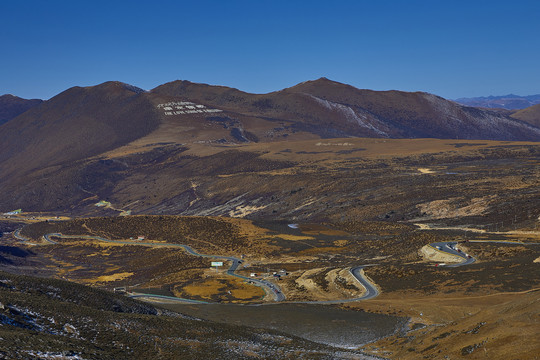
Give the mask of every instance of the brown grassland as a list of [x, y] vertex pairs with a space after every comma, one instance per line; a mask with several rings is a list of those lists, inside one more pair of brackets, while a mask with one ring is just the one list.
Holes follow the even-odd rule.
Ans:
[[[170, 295], [221, 303], [249, 303], [262, 301], [264, 291], [241, 280], [210, 269], [210, 259], [193, 256], [178, 248], [160, 248], [134, 243], [141, 234], [149, 244], [186, 244], [202, 254], [243, 257], [243, 264], [237, 273], [249, 277], [253, 272], [278, 284], [289, 301], [311, 301], [352, 298], [364, 291], [347, 272], [352, 266], [369, 265], [364, 271], [382, 292], [376, 299], [344, 305], [350, 309], [411, 317], [410, 331], [367, 345], [364, 350], [395, 359], [440, 358], [508, 358], [533, 359], [540, 351], [536, 335], [538, 331], [540, 272], [538, 261], [540, 236], [538, 229], [538, 201], [540, 197], [540, 147], [537, 143], [443, 140], [324, 139], [238, 145], [193, 144], [181, 149], [152, 144], [168, 141], [166, 131], [153, 133], [152, 143], [136, 142], [107, 154], [108, 160], [123, 161], [131, 168], [107, 171], [108, 162], [94, 167], [105, 183], [118, 179], [114, 186], [96, 184], [92, 190], [120, 209], [129, 209], [136, 215], [121, 217], [93, 205], [97, 199], [79, 202], [70, 220], [30, 223], [20, 233], [36, 246], [5, 236], [10, 246], [26, 250], [27, 256], [8, 257], [10, 269], [27, 275], [35, 272], [109, 290], [119, 286], [137, 287], [137, 291], [156, 288]], [[425, 246], [439, 241], [455, 241], [478, 261], [465, 267], [434, 266], [438, 263], [420, 250]], [[130, 244], [108, 243], [80, 238], [58, 239], [55, 245], [43, 242], [42, 235], [57, 232], [67, 235], [93, 235]], [[144, 165], [148, 158], [160, 165], [151, 169]], [[282, 270], [283, 275], [279, 281], [271, 275]]]

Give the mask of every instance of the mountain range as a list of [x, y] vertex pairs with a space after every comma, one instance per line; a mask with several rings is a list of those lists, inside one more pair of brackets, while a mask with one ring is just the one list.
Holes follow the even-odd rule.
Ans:
[[473, 139], [540, 141], [537, 110], [533, 109], [512, 114], [464, 106], [431, 94], [419, 92], [381, 91], [363, 90], [322, 78], [314, 81], [308, 81], [283, 90], [266, 94], [250, 94], [232, 88], [193, 83], [188, 81], [174, 81], [147, 91], [119, 82], [107, 82], [96, 86], [71, 88], [46, 101], [20, 99], [9, 96], [2, 97], [0, 112], [4, 114], [5, 123], [0, 129], [3, 139], [0, 145], [0, 162], [3, 172], [0, 178], [45, 166], [51, 166], [94, 156], [132, 142], [158, 130], [165, 130], [178, 143], [234, 143], [267, 142], [289, 139], [336, 138], [340, 137]]
[[[251, 94], [232, 88], [179, 81], [167, 83], [148, 91], [120, 82], [107, 82], [96, 86], [71, 88], [46, 101], [27, 101], [28, 110], [19, 107], [20, 115], [12, 110], [9, 120], [0, 126], [0, 185], [4, 190], [0, 195], [0, 204], [8, 210], [21, 207], [37, 210], [67, 209], [91, 195], [103, 198], [122, 195], [122, 203], [148, 193], [142, 179], [155, 173], [154, 182], [163, 175], [162, 189], [144, 206], [139, 203], [141, 211], [177, 213], [193, 200], [188, 190], [178, 190], [179, 184], [190, 189], [200, 176], [214, 176], [249, 171], [273, 171], [291, 167], [292, 163], [262, 156], [277, 143], [299, 143], [309, 140], [340, 138], [412, 139], [421, 138], [521, 141], [540, 141], [539, 108], [533, 107], [514, 113], [464, 106], [429, 93], [361, 90], [348, 85], [321, 78], [268, 94]], [[266, 146], [266, 150], [239, 151], [245, 145]], [[172, 205], [172, 200], [165, 199], [180, 195], [182, 200]]]
[[476, 97], [470, 98], [461, 98], [454, 100], [459, 103], [468, 106], [487, 108], [495, 108], [511, 110], [520, 110], [540, 103], [540, 94], [535, 95], [523, 96], [508, 94], [509, 95], [499, 96]]

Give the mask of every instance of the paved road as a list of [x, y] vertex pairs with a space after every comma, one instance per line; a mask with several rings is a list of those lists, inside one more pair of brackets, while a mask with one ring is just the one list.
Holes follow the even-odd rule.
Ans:
[[20, 231], [23, 229], [21, 228], [19, 229], [18, 229], [13, 232], [13, 236], [17, 239], [23, 242], [27, 242], [29, 239], [26, 238], [21, 235], [20, 236]]
[[[135, 241], [122, 241], [112, 240], [98, 236], [82, 235], [64, 235], [60, 233], [50, 233], [43, 236], [44, 240], [52, 244], [59, 244], [50, 237], [70, 239], [68, 238], [81, 238], [105, 242], [130, 245], [137, 245], [153, 247], [172, 247], [181, 248], [191, 255], [219, 260], [231, 261], [231, 265], [226, 272], [229, 275], [243, 279], [263, 288], [267, 293], [269, 292], [273, 295], [275, 302], [281, 302], [286, 300], [285, 296], [277, 285], [267, 280], [261, 279], [255, 279], [236, 274], [236, 271], [240, 266], [243, 261], [235, 257], [229, 256], [200, 254], [188, 245], [167, 243], [154, 243]], [[350, 269], [350, 274], [367, 290], [361, 297], [326, 301], [318, 301], [296, 302], [294, 303], [332, 304], [337, 304], [365, 300], [376, 297], [379, 293], [376, 287], [364, 276], [362, 271], [365, 266], [358, 266]], [[152, 298], [182, 302], [199, 303], [205, 302], [188, 299], [149, 294], [137, 294], [130, 296], [138, 298]], [[19, 239], [24, 241], [28, 240], [19, 235], [20, 229], [13, 234]]]
[[368, 265], [353, 267], [349, 270], [352, 275], [366, 290], [364, 294], [360, 297], [354, 298], [333, 300], [321, 301], [313, 301], [303, 302], [301, 303], [320, 304], [340, 304], [359, 301], [366, 300], [373, 298], [379, 295], [379, 292], [375, 285], [368, 280], [364, 275], [362, 270]]
[[540, 245], [540, 243], [536, 242], [529, 242], [513, 241], [493, 240], [470, 240], [467, 242], [474, 243], [499, 243], [503, 244], [522, 245]]
[[[438, 251], [457, 256], [463, 259], [464, 261], [460, 263], [444, 265], [446, 267], [458, 267], [473, 264], [476, 260], [473, 256], [468, 256], [462, 252], [454, 250], [458, 243], [456, 242], [436, 242], [429, 245]], [[515, 245], [517, 244], [522, 245], [536, 245], [540, 244], [540, 243], [527, 243], [516, 241], [509, 241], [487, 240], [470, 240], [469, 243], [485, 243], [506, 244], [510, 244]]]
[[[136, 245], [154, 247], [168, 247], [181, 248], [189, 254], [191, 255], [213, 259], [230, 261], [231, 265], [226, 272], [228, 275], [237, 277], [251, 282], [255, 285], [262, 287], [266, 293], [271, 293], [277, 302], [285, 300], [285, 297], [278, 286], [268, 281], [249, 278], [235, 273], [243, 261], [235, 257], [228, 256], [200, 254], [188, 245], [168, 243], [154, 243], [135, 241], [120, 241], [112, 240], [97, 236], [83, 235], [64, 235], [60, 233], [52, 233], [44, 235], [44, 239], [51, 244], [58, 244], [50, 237], [67, 238], [82, 238], [86, 239], [119, 244]], [[164, 297], [151, 295], [146, 297]], [[142, 294], [137, 297], [143, 297]], [[189, 299], [181, 299], [184, 300], [189, 301]]]
[[44, 239], [48, 242], [52, 244], [58, 244], [57, 242], [50, 239], [51, 236], [59, 237], [63, 237], [63, 235], [59, 233], [51, 233], [43, 236]]
[[[340, 304], [370, 299], [379, 295], [379, 292], [375, 286], [363, 275], [362, 270], [366, 266], [359, 266], [349, 270], [354, 277], [367, 291], [360, 297], [355, 298], [321, 301], [303, 301], [285, 302], [288, 304]], [[138, 294], [139, 293], [129, 296], [133, 298], [151, 298], [187, 303], [209, 303], [207, 302], [181, 298], [160, 295], [144, 294]], [[259, 281], [264, 282], [274, 289], [275, 292], [280, 290], [273, 284], [264, 280]], [[285, 296], [279, 291], [280, 297], [275, 301], [281, 302], [285, 300]], [[238, 276], [252, 281], [254, 280], [235, 274], [231, 274], [229, 275]], [[257, 304], [254, 306], [265, 305], [270, 305], [274, 303], [267, 303], [263, 304]]]
[[140, 293], [130, 293], [129, 297], [132, 298], [147, 298], [154, 299], [171, 301], [184, 303], [205, 304], [211, 304], [208, 302], [202, 301], [183, 298], [169, 296], [152, 294]]
[[455, 249], [458, 243], [456, 242], [436, 242], [429, 245], [438, 251], [459, 257], [464, 260], [460, 263], [445, 265], [443, 266], [448, 267], [458, 267], [468, 265], [474, 263], [476, 260], [473, 256], [468, 256], [464, 253], [456, 250]]
[[[286, 299], [279, 287], [270, 281], [250, 278], [242, 275], [236, 274], [236, 270], [241, 266], [242, 260], [235, 257], [229, 256], [200, 254], [188, 245], [167, 243], [155, 243], [135, 241], [120, 241], [112, 240], [97, 236], [81, 235], [77, 236], [71, 235], [65, 235], [58, 233], [52, 233], [42, 236], [46, 241], [52, 244], [59, 244], [50, 237], [67, 238], [82, 238], [106, 242], [130, 245], [137, 245], [153, 247], [170, 247], [181, 248], [189, 254], [195, 256], [228, 261], [232, 263], [226, 273], [231, 276], [237, 277], [250, 282], [263, 288], [266, 293], [271, 293], [276, 302], [284, 302]], [[288, 302], [289, 303], [318, 304], [339, 304], [371, 299], [379, 295], [379, 292], [375, 285], [368, 280], [364, 275], [362, 270], [368, 265], [363, 265], [352, 268], [349, 270], [352, 275], [366, 290], [364, 294], [360, 297], [354, 298], [323, 301], [314, 301]], [[469, 256], [462, 252], [455, 250], [458, 242], [437, 242], [430, 244], [435, 250], [461, 258], [463, 261], [455, 264], [443, 265], [446, 267], [458, 267], [472, 264], [477, 260], [473, 257]], [[139, 298], [151, 298], [192, 303], [206, 303], [202, 301], [159, 295], [136, 293], [130, 297]], [[470, 242], [493, 242], [495, 243], [533, 245], [539, 243], [523, 243], [508, 241], [499, 241], [482, 240]], [[20, 235], [20, 228], [14, 232], [14, 236], [21, 241], [27, 242], [28, 240]]]
[[[196, 256], [222, 260], [230, 261], [231, 265], [226, 272], [228, 275], [237, 277], [243, 279], [261, 287], [272, 294], [276, 302], [283, 302], [286, 298], [278, 286], [270, 281], [255, 279], [240, 275], [235, 272], [240, 266], [243, 261], [235, 257], [229, 256], [200, 254], [188, 245], [181, 244], [161, 243], [154, 243], [135, 241], [122, 241], [112, 240], [97, 236], [81, 235], [64, 235], [60, 233], [50, 233], [43, 236], [46, 241], [52, 244], [59, 244], [50, 237], [65, 238], [81, 238], [106, 242], [130, 245], [137, 245], [153, 247], [177, 247], [181, 248], [189, 254]], [[378, 296], [379, 292], [375, 286], [364, 276], [362, 271], [365, 266], [357, 266], [349, 270], [353, 277], [367, 290], [361, 297], [346, 299], [323, 301], [295, 302], [298, 303], [329, 304], [337, 304], [365, 300]], [[184, 302], [201, 303], [205, 302], [188, 299], [149, 294], [135, 294], [130, 297], [148, 298], [152, 298]]]
[[379, 292], [375, 285], [368, 280], [364, 275], [362, 270], [366, 267], [371, 265], [363, 265], [352, 268], [349, 270], [352, 275], [366, 290], [364, 294], [360, 297], [353, 298], [332, 300], [320, 301], [300, 301], [286, 302], [289, 304], [340, 304], [359, 301], [366, 300], [373, 298], [379, 295]]
[[[195, 256], [204, 257], [219, 260], [223, 260], [231, 262], [229, 269], [225, 272], [229, 275], [240, 278], [263, 288], [266, 293], [271, 293], [276, 302], [282, 302], [286, 299], [279, 287], [275, 284], [266, 280], [255, 279], [236, 274], [236, 270], [241, 266], [242, 261], [236, 257], [228, 256], [200, 254], [188, 245], [181, 244], [161, 243], [154, 243], [135, 241], [121, 241], [111, 240], [97, 236], [81, 235], [77, 236], [71, 235], [64, 235], [60, 233], [51, 233], [43, 236], [44, 240], [52, 244], [59, 244], [50, 237], [67, 238], [82, 238], [106, 242], [130, 245], [137, 245], [153, 247], [170, 247], [181, 248], [189, 254]], [[324, 304], [338, 304], [358, 301], [370, 299], [379, 295], [377, 288], [363, 274], [363, 270], [367, 265], [362, 265], [350, 269], [350, 273], [366, 290], [364, 294], [360, 297], [354, 298], [323, 301], [288, 302], [289, 303]], [[469, 256], [462, 252], [456, 250], [457, 242], [437, 242], [429, 245], [435, 250], [461, 258], [463, 261], [455, 264], [443, 265], [446, 267], [458, 267], [472, 264], [477, 260], [473, 257]], [[136, 293], [130, 297], [139, 298], [153, 298], [165, 300], [194, 303], [203, 303], [205, 302], [195, 300], [159, 295]], [[540, 243], [524, 243], [512, 241], [472, 240], [470, 242], [488, 242], [506, 244], [536, 245]], [[14, 237], [24, 242], [28, 243], [28, 239], [19, 234], [22, 229], [18, 229], [13, 232]]]

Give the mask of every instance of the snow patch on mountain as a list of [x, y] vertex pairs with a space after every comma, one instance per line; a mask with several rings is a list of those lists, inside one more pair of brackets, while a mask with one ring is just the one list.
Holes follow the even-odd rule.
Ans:
[[425, 93], [424, 97], [430, 104], [434, 108], [439, 112], [442, 113], [449, 118], [461, 125], [463, 122], [459, 115], [459, 107], [450, 102], [443, 99], [433, 94]]
[[499, 138], [503, 137], [512, 140], [520, 140], [515, 134], [516, 130], [525, 133], [532, 134], [537, 137], [540, 142], [540, 129], [524, 122], [518, 121], [501, 114], [492, 111], [469, 107], [446, 101], [432, 94], [425, 94], [424, 97], [437, 111], [445, 115], [448, 120], [442, 126], [450, 130], [457, 130], [462, 133], [462, 138], [474, 138], [481, 134], [486, 138]]
[[350, 107], [339, 103], [334, 102], [319, 98], [310, 94], [305, 94], [307, 95], [315, 100], [320, 104], [330, 110], [338, 112], [344, 116], [347, 120], [347, 121], [356, 123], [360, 126], [372, 130], [376, 133], [383, 136], [387, 137], [389, 135], [387, 133], [381, 130], [370, 123], [368, 115], [362, 113], [358, 113]]

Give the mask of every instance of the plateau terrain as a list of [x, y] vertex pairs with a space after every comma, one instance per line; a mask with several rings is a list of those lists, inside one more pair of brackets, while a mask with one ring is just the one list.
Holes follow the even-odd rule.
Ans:
[[428, 93], [362, 90], [323, 78], [267, 94], [251, 94], [227, 87], [174, 81], [148, 91], [118, 82], [69, 89], [47, 101], [29, 103], [13, 111], [2, 105], [0, 156], [0, 358], [86, 358], [377, 359], [498, 359], [535, 359], [540, 350], [538, 320], [540, 305], [540, 114], [536, 105], [519, 111], [470, 107]]

